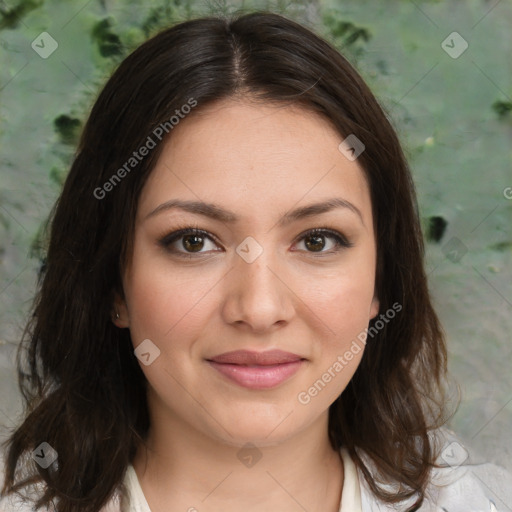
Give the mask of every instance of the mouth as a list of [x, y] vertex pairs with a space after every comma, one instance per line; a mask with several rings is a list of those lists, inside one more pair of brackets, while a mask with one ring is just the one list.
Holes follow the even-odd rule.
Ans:
[[257, 352], [241, 350], [239, 351], [228, 352], [206, 360], [209, 365], [230, 381], [248, 389], [269, 389], [277, 386], [292, 377], [301, 367], [306, 359], [298, 355], [278, 350], [274, 350], [263, 352]]

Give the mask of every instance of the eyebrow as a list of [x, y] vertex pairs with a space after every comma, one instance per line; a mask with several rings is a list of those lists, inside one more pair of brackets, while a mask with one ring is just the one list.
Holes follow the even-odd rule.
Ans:
[[[193, 201], [173, 199], [165, 202], [159, 205], [146, 216], [145, 220], [158, 214], [165, 211], [176, 208], [195, 214], [202, 215], [224, 223], [235, 223], [239, 221], [240, 217], [233, 213], [215, 204], [198, 201]], [[357, 215], [364, 225], [363, 217], [361, 212], [353, 203], [341, 198], [332, 198], [324, 201], [311, 204], [307, 206], [298, 208], [286, 213], [278, 222], [278, 226], [282, 227], [296, 221], [328, 212], [334, 209], [341, 208], [345, 208]]]

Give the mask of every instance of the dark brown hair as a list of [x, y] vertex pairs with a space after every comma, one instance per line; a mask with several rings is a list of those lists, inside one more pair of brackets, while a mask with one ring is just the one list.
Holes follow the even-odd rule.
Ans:
[[[346, 446], [376, 497], [392, 503], [416, 496], [415, 508], [421, 504], [436, 455], [429, 441], [429, 431], [442, 424], [444, 405], [442, 381], [446, 373], [446, 349], [443, 334], [429, 296], [423, 260], [423, 242], [411, 174], [394, 130], [364, 80], [334, 47], [301, 25], [276, 14], [257, 12], [230, 18], [212, 17], [190, 20], [163, 31], [140, 46], [120, 64], [96, 100], [82, 134], [77, 153], [52, 216], [51, 236], [31, 319], [24, 334], [23, 362], [19, 356], [19, 381], [26, 403], [25, 419], [9, 438], [3, 494], [16, 492], [39, 481], [45, 484], [36, 506], [56, 502], [58, 512], [97, 512], [117, 489], [149, 427], [145, 377], [133, 352], [128, 330], [115, 328], [111, 319], [114, 290], [122, 292], [121, 273], [130, 255], [139, 194], [161, 151], [161, 143], [102, 198], [94, 195], [141, 146], [152, 132], [192, 98], [198, 103], [191, 115], [213, 102], [238, 95], [276, 104], [292, 104], [320, 113], [344, 137], [352, 133], [366, 145], [358, 160], [369, 182], [376, 228], [377, 262], [376, 288], [382, 313], [398, 302], [403, 309], [369, 341], [360, 364], [348, 386], [330, 407], [329, 436], [333, 449]], [[58, 463], [45, 470], [23, 459], [42, 442], [47, 442], [58, 452]], [[382, 484], [399, 483], [399, 491], [387, 492]], [[379, 479], [364, 460], [363, 452], [377, 468]]]

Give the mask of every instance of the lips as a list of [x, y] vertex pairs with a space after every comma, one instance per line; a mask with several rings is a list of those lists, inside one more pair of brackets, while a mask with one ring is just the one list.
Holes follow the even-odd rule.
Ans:
[[298, 355], [278, 350], [272, 350], [264, 352], [257, 352], [242, 350], [224, 353], [207, 360], [209, 365], [230, 381], [246, 388], [263, 390], [264, 389], [274, 388], [288, 379], [300, 369], [305, 359]]
[[278, 350], [273, 350], [262, 352], [258, 352], [243, 350], [239, 350], [221, 354], [210, 359], [209, 360], [219, 363], [252, 366], [268, 366], [293, 362], [303, 359], [301, 356], [291, 353]]

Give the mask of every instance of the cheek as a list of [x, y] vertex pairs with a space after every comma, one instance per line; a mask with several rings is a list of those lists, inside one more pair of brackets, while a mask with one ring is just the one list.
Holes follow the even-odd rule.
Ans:
[[359, 366], [364, 353], [366, 336], [365, 329], [368, 327], [371, 301], [373, 297], [373, 281], [363, 273], [353, 273], [336, 276], [339, 281], [335, 287], [334, 282], [328, 292], [310, 295], [311, 303], [315, 305], [314, 312], [322, 320], [323, 334], [316, 337], [312, 352], [312, 366], [305, 378], [297, 399], [300, 404], [311, 404], [319, 412], [331, 405], [347, 386]]
[[365, 349], [366, 330], [370, 321], [372, 300], [374, 296], [375, 266], [372, 250], [366, 250], [348, 257], [345, 265], [341, 266], [334, 272], [318, 275], [316, 279], [309, 281], [309, 286], [303, 286], [301, 291], [305, 303], [319, 320], [316, 327], [320, 329], [312, 347], [312, 355], [315, 362], [312, 368], [313, 377], [309, 376], [312, 384], [319, 378], [328, 390], [322, 394], [323, 400], [330, 403], [346, 386], [359, 365]]
[[208, 315], [210, 305], [209, 294], [215, 283], [213, 276], [205, 274], [197, 275], [173, 269], [169, 265], [156, 260], [144, 260], [135, 254], [126, 289], [126, 294], [132, 341], [136, 344], [145, 338], [149, 338], [163, 348], [169, 348], [169, 340], [173, 339], [177, 342], [184, 337], [179, 333], [187, 332], [189, 339]]
[[330, 329], [332, 335], [338, 338], [344, 339], [344, 333], [353, 333], [353, 329], [364, 329], [368, 324], [370, 316], [372, 300], [374, 296], [374, 287], [375, 275], [372, 259], [368, 257], [368, 262], [359, 260], [342, 267], [335, 272], [320, 275], [304, 284], [301, 293], [306, 303]]

